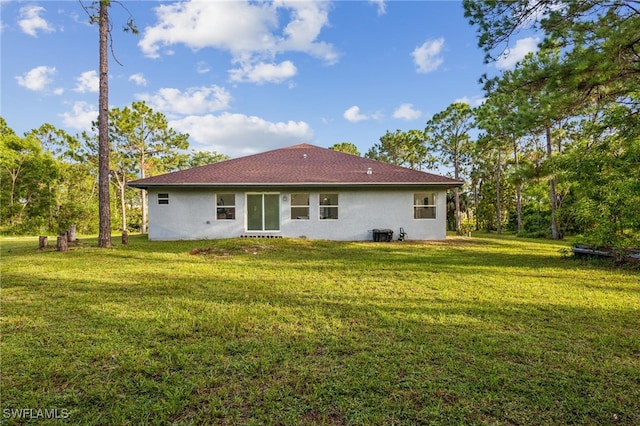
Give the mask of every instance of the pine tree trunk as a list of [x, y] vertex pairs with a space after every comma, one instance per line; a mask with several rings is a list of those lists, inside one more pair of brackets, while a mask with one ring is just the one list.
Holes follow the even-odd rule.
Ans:
[[98, 246], [104, 248], [111, 247], [111, 215], [110, 208], [109, 175], [110, 170], [109, 161], [108, 107], [108, 35], [109, 25], [108, 10], [109, 2], [106, 0], [100, 0], [99, 23], [99, 120], [98, 128], [99, 134], [99, 159], [98, 181], [99, 187], [99, 227]]
[[481, 191], [482, 187], [482, 181], [480, 178], [477, 183], [474, 186], [474, 206], [475, 226], [475, 230], [478, 231], [480, 230], [480, 225], [478, 220], [479, 200], [479, 195]]
[[[516, 202], [517, 224], [517, 231], [518, 233], [522, 232], [523, 228], [522, 213], [522, 185], [518, 176], [518, 180], [516, 184]], [[519, 173], [518, 143], [518, 139], [514, 139], [514, 164], [516, 169], [516, 173]]]
[[125, 190], [126, 190], [124, 182], [119, 182], [120, 197], [121, 217], [121, 228], [124, 233], [127, 229], [126, 209], [125, 194]]
[[[550, 190], [551, 219], [551, 231], [553, 240], [559, 240], [560, 238], [558, 226], [557, 215], [557, 204], [555, 182], [555, 180], [552, 176], [549, 180]], [[548, 160], [551, 160], [552, 156], [552, 149], [551, 130], [549, 126], [546, 129], [547, 155]]]
[[49, 209], [48, 222], [48, 228], [53, 230], [54, 226], [54, 205], [51, 201], [52, 195], [52, 189], [50, 184], [48, 187], [48, 193], [49, 197], [48, 204]]
[[[145, 189], [141, 189], [141, 234], [147, 234], [147, 192]], [[146, 178], [146, 154], [143, 148], [141, 153], [140, 164], [140, 178], [142, 179]]]
[[[461, 230], [461, 225], [460, 206], [459, 187], [455, 187], [454, 191], [455, 197], [455, 205], [456, 227], [456, 233], [460, 234]], [[457, 157], [454, 161], [454, 175], [456, 180], [460, 179], [459, 178], [459, 160]]]
[[502, 233], [502, 223], [501, 200], [501, 154], [498, 149], [497, 167], [496, 174], [496, 209], [497, 229], [497, 233], [500, 234]]
[[459, 233], [461, 232], [461, 223], [460, 204], [459, 189], [457, 186], [454, 190], [455, 198], [455, 204], [456, 226], [456, 232]]

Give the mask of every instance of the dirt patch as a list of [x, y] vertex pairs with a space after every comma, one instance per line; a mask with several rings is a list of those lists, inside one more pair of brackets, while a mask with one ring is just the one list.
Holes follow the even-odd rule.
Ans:
[[257, 244], [253, 245], [228, 247], [217, 247], [195, 248], [190, 251], [190, 255], [197, 255], [217, 257], [228, 257], [236, 255], [244, 255], [248, 254], [252, 255], [256, 255], [268, 248], [267, 246]]

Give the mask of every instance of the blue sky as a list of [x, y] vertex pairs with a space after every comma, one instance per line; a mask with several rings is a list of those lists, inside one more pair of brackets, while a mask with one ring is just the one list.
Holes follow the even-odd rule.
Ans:
[[[456, 1], [289, 1], [259, 2], [198, 0], [186, 2], [156, 1], [122, 1], [127, 10], [115, 3], [111, 9], [113, 25], [113, 50], [121, 66], [110, 56], [110, 107], [123, 107], [141, 99], [166, 116], [173, 129], [190, 134], [190, 149], [215, 151], [235, 157], [305, 142], [324, 147], [341, 142], [353, 142], [363, 154], [387, 131], [423, 129], [429, 117], [456, 101], [464, 101], [474, 106], [482, 102], [483, 92], [477, 80], [483, 73], [496, 74], [535, 48], [537, 40], [529, 36], [512, 42], [511, 50], [496, 64], [483, 64], [483, 52], [478, 48], [475, 31], [464, 18], [462, 4]], [[78, 1], [0, 1], [1, 22], [1, 85], [0, 114], [19, 135], [48, 122], [75, 135], [88, 128], [97, 117], [98, 87], [98, 33]], [[134, 35], [120, 31], [131, 13], [141, 34]]]

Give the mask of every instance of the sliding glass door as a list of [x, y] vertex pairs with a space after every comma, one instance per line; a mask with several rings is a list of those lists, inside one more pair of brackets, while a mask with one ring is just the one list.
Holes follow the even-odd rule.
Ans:
[[280, 231], [280, 206], [279, 202], [280, 198], [280, 194], [247, 194], [247, 231]]

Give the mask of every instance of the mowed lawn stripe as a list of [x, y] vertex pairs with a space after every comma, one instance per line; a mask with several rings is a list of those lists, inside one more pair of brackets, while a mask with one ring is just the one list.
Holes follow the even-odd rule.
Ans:
[[[64, 409], [69, 422], [87, 424], [528, 424], [640, 424], [640, 272], [632, 267], [562, 258], [560, 251], [567, 244], [484, 235], [471, 238], [451, 238], [444, 242], [334, 242], [287, 239], [154, 242], [132, 235], [129, 245], [99, 250], [91, 238], [66, 253], [37, 250], [37, 239], [2, 239], [2, 408]], [[5, 417], [2, 421], [20, 423], [15, 417]]]

